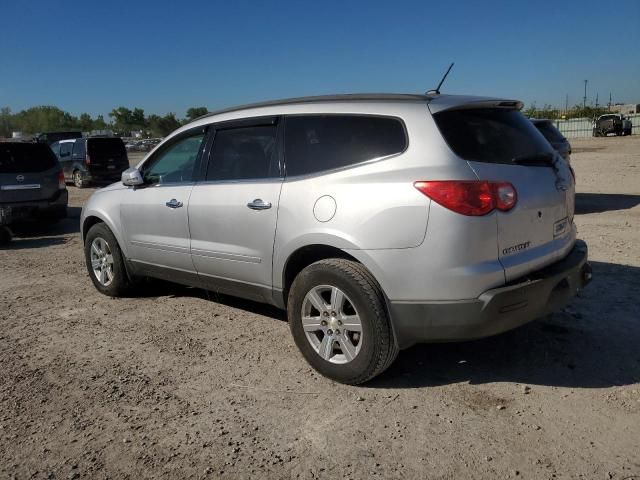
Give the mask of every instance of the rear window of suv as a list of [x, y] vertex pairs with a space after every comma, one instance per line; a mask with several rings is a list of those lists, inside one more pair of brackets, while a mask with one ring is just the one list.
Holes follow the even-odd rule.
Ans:
[[27, 173], [34, 173], [46, 171], [58, 165], [57, 159], [48, 145], [40, 143], [0, 143], [0, 174]]
[[475, 108], [467, 109], [448, 110], [434, 114], [434, 119], [441, 133], [452, 150], [464, 160], [492, 163], [511, 163], [514, 158], [523, 156], [552, 151], [550, 145], [532, 123], [517, 110], [510, 110], [495, 108]]
[[551, 122], [543, 121], [545, 122], [535, 122], [534, 124], [547, 140], [551, 142], [560, 142], [564, 140], [564, 136], [560, 132]]
[[98, 156], [107, 156], [111, 157], [122, 156], [126, 156], [126, 150], [123, 141], [119, 138], [93, 138], [87, 140], [88, 148], [88, 152], [91, 157]]
[[403, 152], [408, 145], [404, 127], [401, 121], [395, 118], [360, 115], [304, 115], [287, 117], [285, 132], [285, 151], [286, 171], [288, 176], [304, 175], [353, 165], [370, 160]]

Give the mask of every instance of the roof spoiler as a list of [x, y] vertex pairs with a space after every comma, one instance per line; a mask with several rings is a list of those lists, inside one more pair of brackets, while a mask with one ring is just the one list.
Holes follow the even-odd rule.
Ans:
[[432, 114], [448, 110], [463, 110], [481, 108], [497, 108], [515, 110], [521, 110], [524, 106], [523, 102], [516, 100], [479, 97], [451, 96], [441, 96], [433, 99], [429, 104], [429, 108]]

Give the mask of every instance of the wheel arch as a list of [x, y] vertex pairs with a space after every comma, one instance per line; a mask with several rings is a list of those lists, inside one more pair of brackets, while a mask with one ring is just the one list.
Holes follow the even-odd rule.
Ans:
[[90, 211], [83, 215], [81, 227], [81, 236], [83, 243], [90, 228], [96, 224], [103, 223], [107, 226], [117, 240], [120, 249], [126, 258], [128, 258], [127, 250], [119, 229], [115, 225], [111, 218], [98, 212]]

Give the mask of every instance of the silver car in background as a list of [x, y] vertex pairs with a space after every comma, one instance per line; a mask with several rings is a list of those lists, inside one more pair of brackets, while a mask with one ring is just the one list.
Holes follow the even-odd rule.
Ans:
[[566, 305], [591, 278], [585, 242], [577, 240], [574, 222], [574, 180], [568, 165], [520, 112], [520, 101], [470, 96], [370, 94], [302, 98], [245, 106], [209, 114], [172, 133], [136, 167], [123, 172], [122, 182], [95, 192], [82, 211], [81, 227], [88, 270], [95, 287], [106, 295], [119, 296], [134, 288], [138, 278], [155, 277], [267, 303], [286, 309], [293, 338], [306, 360], [321, 373], [343, 383], [360, 384], [383, 372], [401, 350], [419, 342], [452, 341], [483, 337], [509, 330]]

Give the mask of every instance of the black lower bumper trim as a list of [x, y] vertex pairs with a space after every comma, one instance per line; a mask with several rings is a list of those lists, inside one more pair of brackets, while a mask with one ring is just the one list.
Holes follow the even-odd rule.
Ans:
[[405, 348], [416, 343], [466, 340], [494, 335], [517, 327], [561, 308], [568, 304], [575, 295], [591, 281], [592, 273], [588, 260], [588, 249], [583, 241], [578, 240], [572, 250], [564, 259], [501, 287], [486, 291], [476, 299], [460, 301], [430, 302], [390, 302], [390, 309], [396, 335], [400, 348]]

